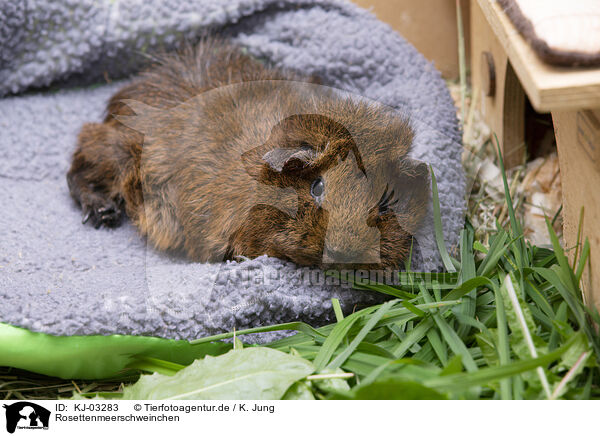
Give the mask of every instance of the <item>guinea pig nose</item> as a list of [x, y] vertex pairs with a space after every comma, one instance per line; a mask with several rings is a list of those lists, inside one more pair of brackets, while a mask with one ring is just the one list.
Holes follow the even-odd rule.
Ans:
[[356, 261], [355, 254], [337, 247], [330, 247], [326, 245], [324, 248], [323, 259], [324, 263], [351, 263]]

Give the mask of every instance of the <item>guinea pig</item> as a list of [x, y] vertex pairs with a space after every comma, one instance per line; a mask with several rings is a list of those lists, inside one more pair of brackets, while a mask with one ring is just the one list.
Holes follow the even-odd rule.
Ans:
[[407, 157], [414, 137], [409, 120], [393, 109], [320, 86], [315, 78], [269, 66], [222, 39], [206, 38], [195, 47], [166, 56], [111, 98], [104, 122], [83, 125], [67, 178], [71, 195], [83, 210], [83, 223], [90, 222], [95, 228], [119, 226], [123, 211], [156, 249], [183, 252], [190, 260], [203, 262], [269, 255], [304, 265], [343, 268], [396, 268], [406, 259], [413, 243], [413, 236], [423, 219], [430, 191], [428, 166]]

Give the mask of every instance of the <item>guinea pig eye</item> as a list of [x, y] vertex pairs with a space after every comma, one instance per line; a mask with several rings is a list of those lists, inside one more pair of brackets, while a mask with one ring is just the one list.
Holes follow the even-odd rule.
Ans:
[[324, 184], [322, 177], [317, 177], [312, 183], [311, 185], [310, 192], [313, 197], [317, 200], [320, 200], [323, 194], [325, 189]]

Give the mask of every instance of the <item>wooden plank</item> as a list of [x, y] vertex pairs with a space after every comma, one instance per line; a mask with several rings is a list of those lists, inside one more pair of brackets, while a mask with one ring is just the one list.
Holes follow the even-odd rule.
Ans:
[[573, 68], [557, 67], [546, 64], [539, 59], [531, 47], [525, 41], [497, 3], [491, 0], [477, 0], [490, 26], [504, 49], [534, 108], [539, 112], [549, 112], [555, 110], [574, 110], [599, 107], [600, 102], [600, 68]]
[[[525, 130], [524, 126], [525, 106], [525, 97], [523, 89], [509, 61], [504, 49], [491, 29], [477, 2], [473, 2], [471, 9], [471, 27], [472, 31], [471, 46], [471, 65], [472, 89], [479, 90], [478, 100], [477, 104], [488, 126], [497, 135], [506, 167], [510, 168], [523, 163], [526, 151], [524, 143]], [[491, 69], [494, 73], [494, 80], [488, 76]], [[493, 89], [487, 84], [494, 81]]]
[[572, 262], [574, 256], [581, 210], [584, 209], [582, 232], [582, 242], [588, 237], [590, 245], [590, 263], [584, 272], [582, 283], [585, 293], [587, 303], [594, 305], [600, 309], [600, 244], [600, 204], [598, 196], [598, 188], [600, 184], [600, 109], [594, 110], [570, 111], [556, 111], [552, 113], [558, 151], [563, 195], [563, 232], [565, 240], [565, 246]]
[[[367, 9], [371, 9], [379, 19], [389, 24], [398, 32], [416, 47], [428, 60], [433, 61], [436, 67], [446, 79], [455, 79], [459, 76], [458, 53], [457, 45], [458, 41], [456, 6], [455, 0], [390, 0], [352, 0], [356, 4]], [[468, 50], [469, 27], [468, 13], [469, 7], [469, 0], [460, 0], [463, 14], [463, 24], [465, 28], [466, 45]]]

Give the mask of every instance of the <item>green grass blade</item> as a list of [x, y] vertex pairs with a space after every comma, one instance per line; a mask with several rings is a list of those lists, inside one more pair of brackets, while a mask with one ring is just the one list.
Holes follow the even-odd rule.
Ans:
[[349, 332], [352, 327], [361, 317], [365, 315], [365, 312], [361, 311], [350, 315], [337, 323], [323, 344], [313, 363], [314, 363], [317, 372], [318, 372], [324, 369], [337, 349]]
[[369, 320], [357, 335], [347, 347], [327, 365], [328, 368], [335, 369], [341, 367], [345, 361], [354, 351], [366, 336], [377, 323], [387, 312], [391, 306], [395, 301], [391, 301], [384, 304], [371, 316]]
[[343, 321], [344, 317], [338, 298], [333, 298], [331, 299], [333, 308], [336, 318], [337, 322]]
[[459, 286], [448, 293], [443, 299], [445, 301], [458, 299], [482, 286], [486, 286], [492, 288], [494, 287], [494, 283], [486, 277], [479, 276], [471, 279], [463, 283]]
[[[300, 322], [291, 322], [289, 323], [284, 323], [270, 326], [250, 328], [251, 329], [240, 330], [235, 332], [236, 335], [243, 335], [255, 333], [269, 332], [287, 330], [295, 330], [306, 334], [312, 337], [324, 337], [324, 335], [306, 323]], [[197, 345], [210, 342], [231, 338], [235, 335], [233, 331], [231, 332], [215, 335], [190, 341], [191, 345]]]
[[479, 266], [477, 270], [477, 276], [486, 276], [497, 266], [498, 262], [504, 255], [510, 244], [503, 245], [508, 237], [508, 235], [504, 231], [495, 237], [491, 244], [487, 254], [483, 261]]
[[546, 219], [546, 223], [551, 241], [554, 251], [557, 260], [560, 267], [561, 274], [566, 280], [566, 285], [574, 294], [578, 294], [578, 283], [574, 273], [570, 266], [567, 258], [555, 232], [547, 218]]
[[[505, 290], [509, 300], [512, 305], [515, 314], [520, 328], [522, 332], [526, 345], [529, 350], [531, 357], [536, 358], [538, 357], [537, 351], [522, 308], [521, 306], [510, 275], [508, 273], [506, 276], [501, 290]], [[552, 395], [547, 377], [543, 368], [539, 366], [536, 370], [541, 382], [548, 399]]]
[[426, 386], [441, 390], [456, 391], [463, 391], [469, 387], [492, 383], [492, 382], [533, 370], [538, 367], [543, 367], [557, 360], [568, 350], [579, 341], [586, 340], [582, 334], [575, 334], [562, 346], [557, 350], [535, 358], [519, 361], [504, 365], [482, 369], [475, 372], [455, 374], [442, 377], [434, 378], [424, 383]]
[[496, 146], [497, 150], [500, 169], [502, 176], [505, 194], [505, 197], [509, 214], [511, 227], [512, 231], [512, 236], [516, 237], [523, 234], [520, 227], [519, 223], [516, 218], [514, 208], [513, 202], [511, 197], [505, 170], [502, 152], [500, 146], [498, 139], [496, 134], [494, 132], [494, 137], [496, 142]]
[[434, 324], [431, 318], [425, 318], [414, 328], [408, 332], [406, 336], [403, 341], [399, 343], [395, 350], [391, 351], [397, 359], [403, 357], [408, 350], [426, 336], [427, 332], [432, 328]]
[[590, 247], [588, 238], [586, 238], [584, 244], [575, 274], [576, 282], [578, 286], [581, 282], [581, 278], [588, 259], [590, 252]]
[[428, 333], [427, 332], [427, 337], [435, 353], [440, 361], [441, 365], [445, 367], [448, 362], [448, 356], [447, 349], [440, 337], [438, 331], [434, 329], [430, 329]]
[[456, 272], [456, 269], [453, 264], [448, 253], [445, 243], [442, 223], [437, 184], [435, 174], [432, 166], [430, 164], [430, 169], [432, 188], [432, 196], [434, 220], [435, 238], [440, 255], [445, 268], [449, 272]]
[[[432, 314], [433, 319], [449, 347], [455, 355], [461, 355], [463, 362], [463, 364], [468, 371], [476, 371], [478, 368], [476, 364], [464, 343], [458, 335], [455, 330], [452, 329], [445, 319], [438, 313]], [[432, 302], [431, 297], [425, 287], [421, 286], [422, 294], [426, 302]]]
[[[496, 286], [494, 291], [496, 302], [497, 339], [498, 346], [497, 347], [500, 366], [507, 366], [510, 362], [510, 348], [508, 334], [508, 327], [505, 310], [504, 300], [501, 291]], [[504, 400], [508, 400], [512, 398], [512, 388], [510, 379], [502, 379], [500, 382], [500, 397]]]
[[[467, 220], [466, 228], [461, 233], [460, 251], [461, 253], [461, 267], [459, 275], [459, 281], [461, 284], [476, 277], [476, 271], [473, 249], [473, 245], [474, 233], [472, 227]], [[467, 317], [474, 317], [476, 309], [476, 300], [477, 294], [475, 289], [474, 289], [463, 297], [463, 302], [458, 309], [459, 313]], [[471, 328], [470, 324], [458, 324], [457, 333], [463, 340], [467, 337]]]
[[170, 376], [175, 374], [182, 369], [186, 367], [176, 363], [154, 358], [144, 356], [140, 356], [128, 365], [128, 368], [134, 369], [138, 369], [152, 373], [156, 372], [163, 375], [168, 375]]

